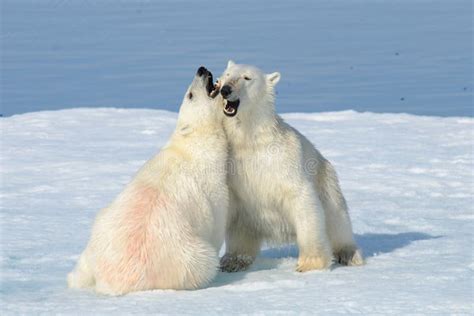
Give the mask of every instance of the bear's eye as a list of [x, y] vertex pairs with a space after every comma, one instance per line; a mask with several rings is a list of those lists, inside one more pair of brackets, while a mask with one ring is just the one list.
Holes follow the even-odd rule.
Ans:
[[248, 81], [252, 79], [251, 78], [247, 76], [244, 76], [244, 79]]
[[190, 100], [194, 97], [193, 96], [192, 92], [189, 92], [188, 97]]

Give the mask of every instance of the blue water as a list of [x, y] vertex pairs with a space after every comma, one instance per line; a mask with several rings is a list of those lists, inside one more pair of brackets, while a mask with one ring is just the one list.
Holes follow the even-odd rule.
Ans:
[[231, 2], [211, 1], [134, 1], [2, 0], [1, 21], [2, 65], [1, 113], [5, 116], [26, 112], [77, 107], [105, 107], [158, 108], [176, 111], [188, 84], [199, 65], [205, 65], [218, 74], [223, 70], [229, 57], [238, 62], [254, 64], [269, 72], [280, 71], [283, 75], [278, 87], [277, 108], [279, 112], [311, 112], [353, 109], [359, 111], [386, 112], [403, 112], [426, 115], [455, 116], [473, 116], [472, 1], [464, 1], [281, 1], [261, 2], [245, 0]]

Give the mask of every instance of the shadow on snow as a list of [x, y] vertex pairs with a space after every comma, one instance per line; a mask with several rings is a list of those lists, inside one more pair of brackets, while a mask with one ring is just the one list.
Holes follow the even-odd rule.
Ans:
[[[355, 235], [356, 242], [362, 250], [366, 259], [385, 253], [389, 253], [408, 246], [412, 243], [418, 241], [441, 238], [443, 236], [433, 236], [425, 233], [417, 232], [403, 232], [405, 233], [389, 234], [368, 233], [360, 235]], [[278, 260], [272, 259], [293, 258], [298, 258], [298, 250], [295, 244], [286, 246], [271, 248], [263, 250], [252, 266], [246, 271], [234, 273], [227, 273], [221, 272], [211, 286], [212, 287], [225, 285], [244, 278], [246, 273], [256, 271], [273, 269], [277, 268], [279, 264]]]

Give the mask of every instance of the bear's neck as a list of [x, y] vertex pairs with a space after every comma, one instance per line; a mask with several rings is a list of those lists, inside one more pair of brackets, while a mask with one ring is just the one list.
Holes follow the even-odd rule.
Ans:
[[[209, 160], [220, 159], [225, 159], [225, 157], [221, 157], [227, 150], [227, 143], [225, 133], [222, 124], [216, 124], [212, 123], [207, 126], [188, 124], [182, 123], [184, 124], [178, 124], [168, 143], [162, 148], [165, 149], [171, 147], [175, 148], [191, 157], [205, 157]], [[210, 147], [212, 150], [210, 155], [209, 153]]]

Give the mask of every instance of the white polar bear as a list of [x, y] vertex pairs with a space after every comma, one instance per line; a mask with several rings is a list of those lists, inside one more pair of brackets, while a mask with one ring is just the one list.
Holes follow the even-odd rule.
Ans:
[[299, 250], [297, 270], [301, 272], [316, 269], [323, 269], [330, 266], [334, 255], [336, 262], [347, 265], [363, 265], [363, 257], [354, 240], [350, 218], [348, 214], [346, 202], [340, 189], [335, 171], [332, 166], [303, 135], [283, 121], [275, 112], [274, 101], [274, 87], [280, 79], [280, 73], [265, 74], [253, 66], [242, 65], [229, 61], [227, 68], [219, 80], [221, 94], [226, 99], [224, 112], [227, 117], [224, 123], [229, 145], [231, 163], [229, 173], [230, 205], [226, 238], [226, 254], [221, 260], [221, 270], [229, 272], [243, 270], [250, 264], [258, 253], [262, 242], [290, 242], [296, 240]]
[[180, 109], [177, 127], [168, 144], [153, 158], [144, 165], [134, 178], [110, 206], [100, 211], [94, 224], [90, 240], [74, 271], [68, 275], [68, 286], [74, 288], [93, 287], [97, 292], [110, 295], [121, 295], [129, 292], [156, 289], [196, 289], [207, 285], [216, 275], [219, 265], [218, 252], [224, 240], [226, 219], [228, 207], [228, 192], [226, 182], [227, 143], [222, 125], [223, 116], [221, 112], [223, 101], [221, 97], [213, 99], [210, 95], [214, 87], [211, 73], [201, 66], [186, 93]]

